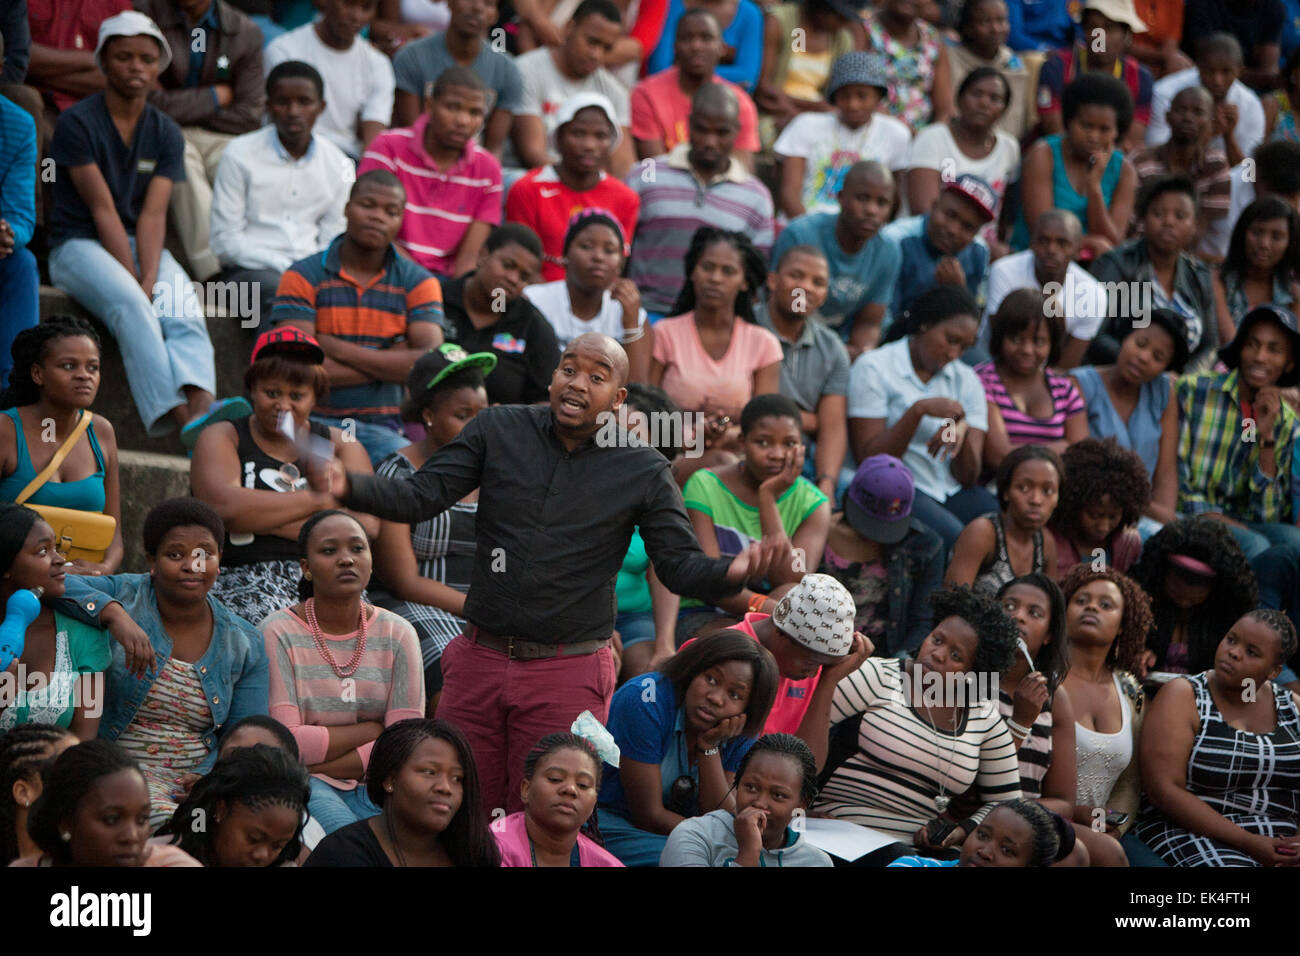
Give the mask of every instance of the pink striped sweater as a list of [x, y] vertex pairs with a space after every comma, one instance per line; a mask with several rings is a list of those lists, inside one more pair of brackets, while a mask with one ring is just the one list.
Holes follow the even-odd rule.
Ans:
[[[407, 718], [424, 716], [425, 696], [422, 661], [417, 635], [409, 623], [392, 612], [372, 606], [365, 649], [356, 672], [350, 678], [339, 678], [317, 649], [307, 623], [286, 608], [267, 616], [259, 627], [264, 639], [269, 665], [269, 715], [289, 728], [299, 746], [303, 763], [310, 765], [324, 762], [329, 742], [328, 727], [351, 725], [365, 721], [380, 720], [387, 726]], [[335, 661], [347, 662], [355, 649], [358, 631], [345, 635], [324, 634]], [[338, 789], [352, 790], [359, 782], [315, 775]], [[373, 742], [357, 748], [363, 764], [367, 766]]]

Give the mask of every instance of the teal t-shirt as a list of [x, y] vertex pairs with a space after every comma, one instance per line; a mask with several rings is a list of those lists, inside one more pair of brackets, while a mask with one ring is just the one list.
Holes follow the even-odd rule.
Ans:
[[649, 561], [644, 542], [639, 533], [639, 529], [633, 533], [625, 559], [617, 575], [616, 584], [617, 609], [619, 614], [634, 613], [649, 613], [652, 609], [652, 599], [647, 578]]
[[[698, 511], [709, 516], [713, 521], [721, 556], [733, 557], [763, 537], [759, 509], [744, 502], [728, 489], [720, 477], [709, 470], [698, 470], [688, 480], [682, 492], [687, 509]], [[799, 477], [777, 501], [777, 508], [786, 534], [792, 538], [802, 523], [822, 504], [828, 501], [826, 495], [805, 478]], [[681, 607], [699, 607], [705, 603], [695, 599], [683, 598]], [[820, 563], [820, 555], [809, 556], [810, 567]]]
[[[10, 701], [11, 693], [1, 702], [8, 705], [0, 714], [0, 733], [22, 724], [37, 722], [55, 724], [66, 729], [71, 724], [76, 702], [76, 683], [81, 675], [106, 671], [111, 662], [110, 638], [106, 632], [66, 617], [55, 611], [56, 649], [53, 673], [46, 675], [48, 682], [44, 687], [28, 689], [32, 684], [31, 674], [27, 678], [27, 687], [17, 688], [16, 700]], [[104, 700], [84, 700], [83, 705], [103, 710]], [[104, 690], [102, 683], [98, 690], [102, 694]]]

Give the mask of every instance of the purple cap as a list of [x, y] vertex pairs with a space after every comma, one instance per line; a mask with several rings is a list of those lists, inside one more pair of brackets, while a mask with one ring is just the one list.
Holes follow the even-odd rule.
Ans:
[[985, 216], [986, 220], [991, 221], [997, 217], [998, 198], [991, 186], [983, 179], [972, 174], [963, 174], [947, 184], [945, 188], [965, 197], [977, 205]]
[[893, 544], [903, 540], [910, 527], [910, 516], [915, 495], [913, 474], [899, 459], [884, 453], [867, 458], [860, 464], [846, 493], [844, 505], [845, 518], [854, 530], [867, 539], [884, 544]]

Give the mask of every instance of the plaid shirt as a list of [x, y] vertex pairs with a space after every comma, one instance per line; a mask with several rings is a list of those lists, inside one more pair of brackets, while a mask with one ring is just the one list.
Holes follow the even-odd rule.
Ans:
[[1175, 384], [1180, 423], [1178, 450], [1179, 511], [1187, 515], [1217, 512], [1240, 521], [1292, 523], [1294, 517], [1290, 494], [1290, 463], [1300, 427], [1300, 420], [1288, 405], [1283, 401], [1276, 426], [1276, 477], [1268, 478], [1259, 467], [1259, 443], [1268, 436], [1258, 435], [1247, 441], [1247, 416], [1241, 406], [1238, 389], [1238, 372], [1186, 376]]

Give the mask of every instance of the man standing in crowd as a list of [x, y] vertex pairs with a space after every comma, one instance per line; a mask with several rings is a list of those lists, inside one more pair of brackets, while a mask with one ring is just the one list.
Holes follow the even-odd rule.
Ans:
[[666, 459], [651, 447], [634, 441], [598, 442], [595, 437], [607, 415], [614, 414], [626, 397], [627, 357], [621, 346], [608, 336], [587, 332], [569, 343], [551, 382], [549, 405], [494, 406], [483, 411], [406, 481], [343, 473], [340, 465], [311, 476], [315, 487], [328, 490], [351, 508], [412, 525], [435, 516], [478, 487], [477, 549], [465, 611], [467, 629], [443, 653], [445, 683], [437, 713], [464, 731], [473, 748], [486, 810], [522, 808], [519, 787], [525, 755], [545, 733], [566, 730], [584, 709], [605, 721], [617, 676], [610, 641], [614, 626], [614, 586], [634, 529], [639, 529], [659, 579], [673, 592], [713, 601], [739, 590], [747, 577], [763, 578], [773, 550], [756, 543], [733, 559], [706, 557], [701, 550]]

